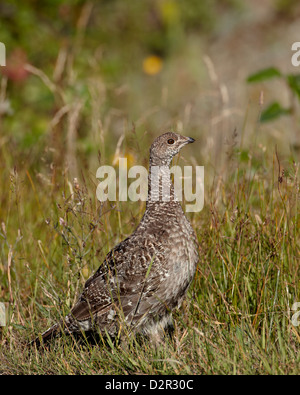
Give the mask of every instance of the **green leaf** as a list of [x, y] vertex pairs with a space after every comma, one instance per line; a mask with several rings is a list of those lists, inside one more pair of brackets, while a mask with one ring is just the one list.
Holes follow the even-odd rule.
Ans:
[[262, 113], [260, 119], [261, 122], [265, 122], [273, 120], [281, 116], [282, 115], [286, 115], [290, 114], [291, 110], [289, 109], [284, 108], [277, 102], [272, 102]]
[[273, 78], [282, 76], [281, 72], [277, 69], [277, 68], [271, 67], [259, 71], [251, 75], [247, 78], [247, 82], [250, 83], [254, 82], [258, 82]]
[[297, 95], [299, 100], [300, 100], [300, 74], [295, 75], [291, 74], [289, 75], [287, 75], [287, 81], [289, 86], [293, 92]]

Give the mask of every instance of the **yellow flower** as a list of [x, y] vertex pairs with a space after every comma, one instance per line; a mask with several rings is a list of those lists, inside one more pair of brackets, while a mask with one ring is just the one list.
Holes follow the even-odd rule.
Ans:
[[160, 57], [155, 55], [151, 55], [151, 56], [146, 57], [143, 62], [143, 70], [146, 74], [150, 75], [154, 75], [157, 74], [161, 71], [163, 63], [161, 58]]
[[135, 165], [136, 161], [136, 160], [135, 156], [131, 153], [127, 152], [129, 153], [125, 153], [125, 158], [127, 158], [127, 163], [128, 169], [133, 166]]

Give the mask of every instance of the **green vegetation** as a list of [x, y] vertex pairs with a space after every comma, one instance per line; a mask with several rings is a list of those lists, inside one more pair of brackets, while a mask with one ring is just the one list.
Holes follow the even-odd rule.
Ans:
[[[3, 29], [1, 40], [7, 47], [7, 67], [0, 70], [0, 301], [9, 303], [8, 323], [0, 333], [0, 373], [11, 374], [300, 374], [300, 327], [292, 324], [293, 304], [300, 301], [299, 276], [300, 272], [299, 161], [299, 79], [295, 73], [284, 72], [281, 64], [266, 68], [257, 61], [256, 74], [243, 62], [245, 74], [237, 75], [236, 66], [218, 62], [209, 51], [216, 41], [223, 42], [223, 52], [241, 49], [226, 38], [239, 35], [250, 12], [242, 1], [117, 1], [57, 1], [33, 2], [3, 1], [0, 6]], [[28, 342], [69, 311], [87, 278], [94, 272], [110, 249], [134, 230], [144, 210], [144, 203], [122, 202], [100, 203], [96, 197], [96, 170], [100, 164], [115, 164], [118, 157], [127, 157], [129, 166], [134, 164], [147, 165], [148, 150], [153, 138], [170, 128], [194, 137], [197, 141], [176, 159], [176, 164], [205, 165], [205, 207], [200, 213], [188, 214], [197, 233], [201, 250], [201, 257], [196, 275], [182, 308], [174, 314], [175, 329], [172, 337], [167, 336], [164, 345], [156, 349], [145, 339], [129, 338], [122, 344], [77, 342], [66, 336], [55, 340], [49, 350], [40, 352], [27, 346]], [[296, 1], [277, 1], [272, 13], [284, 15], [287, 24], [295, 18]], [[266, 103], [273, 103], [273, 108], [264, 105], [261, 92], [265, 92]], [[276, 83], [282, 83], [279, 95]], [[232, 85], [237, 79], [239, 88]]]
[[295, 111], [296, 113], [295, 99], [300, 100], [300, 74], [290, 74], [286, 75], [282, 74], [279, 70], [273, 67], [271, 67], [260, 71], [248, 77], [247, 81], [250, 83], [260, 82], [274, 78], [282, 78], [287, 85], [290, 90], [291, 94], [291, 102], [289, 108], [284, 108], [277, 102], [272, 102], [262, 113], [260, 119], [261, 122], [264, 122], [276, 119], [282, 115], [292, 115], [296, 116]]

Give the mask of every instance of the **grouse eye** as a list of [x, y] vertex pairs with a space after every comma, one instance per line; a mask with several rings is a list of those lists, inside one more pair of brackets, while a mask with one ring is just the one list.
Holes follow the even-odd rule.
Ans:
[[168, 141], [168, 144], [174, 144], [175, 140], [174, 142], [174, 139], [168, 139], [167, 143]]

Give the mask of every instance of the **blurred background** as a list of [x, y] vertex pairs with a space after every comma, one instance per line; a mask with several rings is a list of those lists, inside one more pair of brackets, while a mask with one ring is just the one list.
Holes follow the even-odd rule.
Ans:
[[[1, 27], [1, 41], [6, 45], [7, 65], [1, 68], [0, 125], [0, 147], [6, 146], [6, 157], [0, 162], [13, 167], [17, 164], [39, 173], [42, 167], [66, 163], [73, 176], [79, 175], [78, 165], [84, 166], [95, 174], [100, 155], [105, 163], [113, 161], [118, 141], [121, 154], [126, 155], [135, 163], [135, 152], [140, 150], [146, 158], [148, 147], [154, 136], [170, 129], [192, 136], [199, 141], [193, 148], [198, 163], [220, 170], [230, 147], [242, 144], [245, 149], [255, 140], [258, 149], [274, 148], [276, 144], [285, 155], [296, 155], [299, 143], [298, 101], [283, 77], [267, 78], [251, 84], [246, 81], [249, 76], [265, 68], [273, 67], [285, 75], [300, 72], [291, 63], [291, 44], [299, 39], [300, 5], [297, 0], [256, 0], [249, 2], [238, 0], [206, 0], [200, 1], [160, 0], [42, 1], [2, 1], [0, 5]], [[262, 112], [275, 101], [278, 105], [270, 120], [257, 127]], [[124, 135], [124, 141], [118, 140]]]

